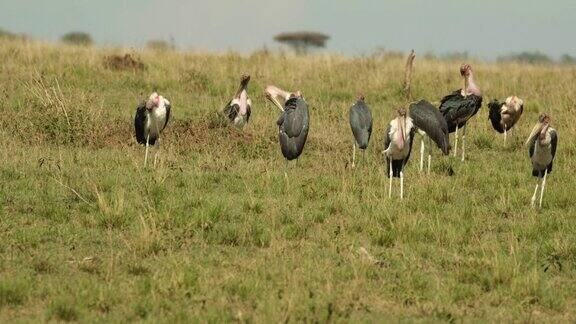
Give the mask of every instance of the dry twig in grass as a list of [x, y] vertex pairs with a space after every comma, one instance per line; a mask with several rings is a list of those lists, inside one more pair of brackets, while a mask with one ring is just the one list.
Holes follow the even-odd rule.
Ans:
[[59, 180], [51, 176], [50, 177], [50, 178], [57, 182], [57, 183], [73, 192], [77, 197], [87, 204], [92, 207], [94, 207], [93, 203], [91, 203], [80, 195], [76, 190], [65, 184]]
[[412, 49], [406, 61], [405, 72], [404, 84], [403, 88], [405, 95], [408, 101], [412, 100], [411, 89], [411, 82], [413, 70], [413, 65], [415, 57], [415, 53]]

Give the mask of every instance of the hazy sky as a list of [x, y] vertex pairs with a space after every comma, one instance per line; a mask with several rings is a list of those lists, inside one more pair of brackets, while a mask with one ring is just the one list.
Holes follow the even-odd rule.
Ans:
[[406, 51], [412, 48], [421, 53], [432, 52], [439, 54], [458, 51], [485, 58], [494, 58], [505, 53], [537, 50], [556, 57], [566, 53], [576, 56], [576, 0], [457, 0], [365, 0], [320, 0], [316, 1], [296, 0], [217, 0], [197, 1], [167, 0], [161, 1], [139, 0], [0, 0], [0, 28], [48, 40], [56, 40], [63, 34], [72, 30], [87, 31], [100, 44], [121, 44], [141, 46], [149, 39], [174, 39], [178, 47], [217, 51], [232, 49], [247, 52], [263, 46], [274, 47], [273, 35], [283, 31], [311, 30], [323, 32], [332, 36], [326, 50], [351, 54], [369, 53], [378, 47]]

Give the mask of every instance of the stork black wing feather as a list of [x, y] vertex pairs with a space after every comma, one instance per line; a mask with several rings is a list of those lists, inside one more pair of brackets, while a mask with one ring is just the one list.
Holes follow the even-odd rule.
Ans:
[[558, 138], [557, 133], [555, 129], [554, 129], [550, 131], [551, 139], [551, 153], [553, 160], [554, 158], [556, 153]]
[[439, 110], [443, 115], [448, 125], [449, 133], [454, 132], [457, 126], [460, 128], [464, 126], [468, 120], [470, 118], [476, 114], [480, 108], [482, 103], [482, 97], [477, 96], [472, 94], [465, 97], [461, 95], [460, 90], [457, 90], [442, 99]]
[[502, 127], [501, 122], [501, 108], [503, 104], [498, 101], [499, 100], [494, 99], [493, 101], [488, 104], [489, 110], [489, 118], [493, 127], [497, 132], [502, 133], [505, 131]]
[[293, 98], [286, 101], [284, 111], [276, 123], [279, 125], [279, 139], [282, 153], [286, 159], [291, 160], [298, 158], [302, 152], [307, 138], [309, 127], [309, 113], [307, 104], [302, 98]]
[[134, 124], [135, 128], [135, 133], [137, 142], [141, 144], [146, 144], [145, 128], [146, 118], [146, 104], [147, 103], [143, 102], [137, 106]]
[[552, 129], [550, 133], [551, 137], [551, 150], [552, 160], [547, 167], [548, 173], [551, 173], [556, 152], [557, 146], [558, 138], [556, 130]]
[[163, 129], [166, 127], [169, 121], [171, 114], [171, 105], [169, 104], [165, 106], [166, 110], [166, 116], [165, 123], [163, 127]]
[[303, 111], [299, 111], [297, 104], [297, 100], [291, 99], [285, 103], [285, 111], [286, 113], [284, 123], [284, 130], [289, 138], [298, 137], [303, 129], [304, 117]]
[[410, 157], [412, 148], [413, 141], [416, 130], [416, 128], [414, 127], [412, 127], [409, 134], [410, 138], [409, 143], [408, 142], [409, 148], [408, 153], [406, 157], [403, 162], [403, 165], [406, 165]]
[[415, 126], [426, 133], [437, 145], [446, 156], [448, 154], [450, 148], [448, 134], [448, 127], [446, 121], [440, 111], [433, 106], [432, 104], [425, 100], [420, 100], [419, 102], [411, 104], [409, 108], [409, 115], [412, 119]]
[[249, 105], [247, 105], [246, 120], [246, 122], [248, 122], [251, 114], [251, 106]]
[[366, 149], [369, 143], [371, 135], [373, 122], [371, 113], [367, 105], [362, 101], [357, 101], [354, 105], [350, 107], [349, 114], [349, 120], [352, 131], [356, 141], [360, 149]]
[[[384, 141], [384, 150], [388, 149], [388, 146], [389, 148], [391, 142], [390, 133], [391, 127], [390, 123], [389, 123], [385, 132]], [[390, 172], [390, 157], [386, 156], [387, 176], [389, 176]]]
[[240, 109], [240, 106], [237, 104], [232, 104], [232, 101], [230, 101], [226, 106], [223, 111], [225, 115], [230, 121], [234, 121], [238, 114]]

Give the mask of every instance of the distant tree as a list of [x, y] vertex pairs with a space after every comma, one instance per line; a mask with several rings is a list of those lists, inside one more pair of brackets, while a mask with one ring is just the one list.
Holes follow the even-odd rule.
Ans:
[[298, 54], [306, 54], [312, 47], [321, 48], [325, 47], [326, 43], [330, 36], [321, 33], [315, 32], [305, 31], [300, 32], [290, 32], [278, 34], [274, 38], [275, 41], [285, 44], [289, 46]]
[[26, 39], [26, 36], [22, 34], [17, 34], [0, 28], [0, 39], [7, 39], [11, 40], [20, 39]]
[[565, 54], [561, 56], [560, 61], [563, 64], [576, 64], [576, 57], [572, 56], [568, 54]]
[[93, 42], [91, 37], [88, 33], [82, 32], [69, 32], [61, 37], [61, 40], [66, 43], [74, 45], [85, 46], [90, 46]]
[[461, 52], [457, 51], [453, 52], [449, 52], [442, 55], [443, 60], [444, 59], [451, 60], [467, 60], [469, 57], [469, 53], [466, 51]]
[[146, 48], [150, 50], [159, 51], [166, 51], [172, 48], [172, 47], [167, 41], [161, 40], [149, 40], [146, 44]]
[[528, 52], [514, 53], [504, 56], [499, 57], [498, 60], [503, 62], [509, 61], [525, 63], [534, 64], [546, 64], [552, 62], [551, 58], [544, 54], [537, 51], [535, 52]]

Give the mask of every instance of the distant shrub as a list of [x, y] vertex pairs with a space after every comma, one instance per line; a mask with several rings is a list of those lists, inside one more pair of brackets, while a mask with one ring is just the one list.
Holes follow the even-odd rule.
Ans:
[[27, 38], [25, 35], [19, 34], [14, 33], [3, 29], [0, 29], [0, 40], [4, 39], [11, 40], [16, 40], [18, 39], [23, 40]]
[[552, 59], [548, 56], [540, 52], [536, 51], [537, 52], [528, 52], [514, 53], [499, 57], [497, 61], [506, 62], [516, 62], [532, 64], [545, 64], [552, 63]]
[[560, 63], [565, 64], [576, 64], [576, 57], [567, 54], [563, 54], [560, 59]]
[[454, 52], [449, 52], [442, 55], [442, 58], [448, 60], [466, 60], [469, 58], [469, 54], [467, 51], [461, 52], [456, 51]]
[[134, 70], [139, 71], [145, 69], [145, 65], [139, 59], [134, 57], [130, 54], [125, 54], [124, 56], [118, 55], [110, 55], [104, 58], [104, 66], [109, 69], [114, 70]]
[[405, 53], [398, 51], [386, 49], [385, 47], [378, 47], [372, 51], [371, 57], [374, 58], [381, 58], [379, 59], [386, 58], [390, 59], [397, 58], [403, 58], [405, 57]]
[[93, 42], [91, 37], [88, 33], [82, 32], [69, 32], [61, 37], [61, 41], [68, 44], [82, 46], [88, 46], [92, 45]]
[[173, 49], [173, 46], [168, 43], [167, 41], [161, 40], [151, 40], [146, 43], [146, 48], [150, 50], [157, 51], [167, 51]]

